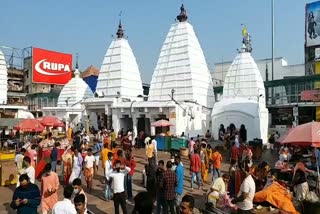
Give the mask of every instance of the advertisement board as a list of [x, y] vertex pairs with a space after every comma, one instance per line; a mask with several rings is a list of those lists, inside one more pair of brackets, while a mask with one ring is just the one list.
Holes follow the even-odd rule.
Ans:
[[306, 8], [305, 25], [305, 39], [306, 47], [320, 45], [320, 1], [317, 1], [312, 3], [306, 4]]
[[37, 48], [32, 48], [32, 83], [54, 84], [63, 85], [67, 83], [72, 77], [72, 54], [68, 54]]

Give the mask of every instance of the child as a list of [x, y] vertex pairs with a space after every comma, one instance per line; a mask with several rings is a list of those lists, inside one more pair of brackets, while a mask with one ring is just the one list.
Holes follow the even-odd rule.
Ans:
[[92, 189], [92, 184], [93, 176], [95, 173], [95, 158], [92, 154], [92, 148], [89, 148], [87, 151], [87, 157], [86, 155], [84, 162], [85, 160], [85, 169], [84, 171], [85, 179], [87, 183], [87, 187], [90, 193]]

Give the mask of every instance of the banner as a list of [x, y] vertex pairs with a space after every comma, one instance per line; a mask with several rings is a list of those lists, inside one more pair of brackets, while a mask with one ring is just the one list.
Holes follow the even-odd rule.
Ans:
[[63, 85], [67, 83], [72, 77], [72, 54], [68, 54], [51, 51], [38, 48], [33, 48], [32, 53], [32, 83], [54, 84]]
[[305, 39], [306, 47], [320, 45], [320, 1], [318, 1], [306, 5], [306, 9], [305, 26]]

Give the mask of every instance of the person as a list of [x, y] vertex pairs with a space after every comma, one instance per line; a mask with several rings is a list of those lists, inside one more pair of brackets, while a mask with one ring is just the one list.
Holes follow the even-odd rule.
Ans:
[[84, 132], [82, 139], [86, 141], [88, 144], [90, 142], [90, 138], [87, 134], [87, 132]]
[[72, 184], [73, 180], [77, 178], [80, 178], [81, 176], [82, 167], [83, 163], [83, 158], [82, 156], [77, 149], [73, 148], [72, 147], [73, 155], [72, 168], [72, 172], [69, 179], [69, 184]]
[[220, 167], [221, 169], [222, 156], [218, 150], [217, 147], [215, 147], [213, 152], [211, 158], [213, 169], [212, 181], [213, 180], [215, 179], [213, 178], [219, 177], [221, 176]]
[[78, 130], [75, 134], [75, 136], [73, 142], [73, 147], [78, 150], [80, 150], [82, 146], [82, 145], [81, 141], [82, 142], [80, 133]]
[[293, 179], [294, 191], [296, 198], [300, 201], [302, 201], [306, 199], [307, 195], [309, 192], [309, 185], [306, 178], [306, 173], [300, 168], [295, 171]]
[[147, 137], [145, 141], [146, 143], [146, 149], [145, 147], [146, 151], [146, 156], [148, 161], [149, 160], [153, 158], [154, 158], [154, 152], [155, 150], [154, 145], [153, 145], [150, 137]]
[[118, 157], [114, 158], [113, 164], [115, 165], [115, 163], [119, 160], [121, 163], [121, 165], [125, 165], [126, 161], [124, 157], [123, 156], [123, 151], [122, 150], [118, 150], [117, 152], [117, 156]]
[[225, 136], [225, 132], [226, 132], [223, 124], [220, 124], [219, 133], [219, 139], [220, 141], [224, 141]]
[[115, 171], [114, 171], [108, 176], [113, 180], [112, 184], [113, 192], [113, 198], [114, 202], [115, 214], [119, 214], [119, 205], [120, 205], [123, 212], [123, 214], [127, 214], [126, 199], [124, 184], [124, 180], [125, 176], [129, 173], [131, 169], [128, 167], [122, 164], [120, 160], [117, 160], [115, 166]]
[[54, 206], [52, 210], [52, 214], [77, 214], [77, 212], [74, 205], [73, 204], [71, 200], [72, 195], [73, 191], [73, 189], [71, 185], [69, 185], [64, 187], [64, 191], [63, 192], [64, 198], [62, 201], [58, 201]]
[[[27, 174], [30, 180], [28, 180], [32, 183], [35, 183], [35, 170], [33, 166], [31, 164], [31, 158], [29, 156], [25, 156], [23, 159], [23, 164], [25, 167], [21, 172], [21, 174]], [[18, 180], [17, 184], [17, 188], [20, 184], [20, 183]]]
[[201, 174], [200, 176], [201, 168], [201, 159], [199, 155], [199, 149], [196, 149], [195, 153], [192, 155], [191, 156], [190, 164], [191, 180], [191, 188], [193, 191], [193, 184], [195, 176], [198, 183], [198, 189], [202, 188], [201, 187]]
[[18, 174], [20, 175], [23, 170], [23, 159], [26, 152], [26, 149], [25, 148], [21, 148], [19, 153], [17, 154], [15, 158], [15, 162], [17, 167]]
[[134, 208], [132, 214], [152, 214], [153, 206], [153, 201], [148, 192], [140, 192], [134, 197], [134, 201], [135, 203]]
[[77, 214], [90, 214], [92, 213], [87, 210], [86, 202], [86, 198], [84, 194], [81, 194], [77, 195], [74, 199], [74, 204]]
[[163, 177], [164, 195], [164, 204], [163, 213], [169, 213], [169, 208], [171, 214], [175, 214], [175, 204], [174, 206], [175, 198], [175, 188], [177, 185], [177, 178], [175, 173], [171, 170], [172, 166], [172, 162], [170, 161], [168, 161], [166, 165], [167, 170], [163, 173]]
[[136, 165], [136, 163], [133, 156], [131, 149], [130, 149], [126, 151], [126, 166], [130, 168], [131, 169], [126, 178], [127, 178], [126, 182], [127, 198], [130, 202], [131, 201], [133, 196], [132, 191], [132, 183], [134, 172]]
[[231, 153], [231, 161], [230, 159], [231, 163], [233, 161], [238, 161], [239, 153], [239, 151], [237, 147], [235, 142], [232, 142]]
[[158, 163], [158, 167], [156, 172], [156, 176], [157, 198], [157, 214], [161, 214], [162, 213], [161, 210], [163, 209], [164, 205], [164, 197], [163, 180], [163, 174], [165, 171], [164, 166], [164, 162], [165, 161], [161, 160]]
[[189, 159], [193, 153], [194, 155], [194, 148], [195, 142], [193, 138], [194, 137], [191, 137], [188, 145], [189, 151]]
[[156, 171], [157, 167], [156, 166], [155, 159], [153, 158], [149, 159], [148, 160], [148, 165], [146, 167], [147, 187], [146, 188], [148, 192], [149, 192], [153, 199], [155, 199], [156, 195]]
[[240, 189], [238, 193], [236, 198], [232, 200], [232, 203], [237, 205], [238, 209], [238, 213], [243, 214], [251, 213], [253, 208], [253, 199], [255, 194], [256, 186], [255, 188], [255, 183], [250, 173], [250, 168], [248, 165], [249, 160], [245, 160], [243, 164], [242, 165], [241, 169], [244, 173], [245, 174], [245, 178], [241, 184]]
[[80, 178], [76, 178], [72, 183], [73, 191], [73, 198], [74, 198], [79, 195], [81, 195], [81, 194], [85, 196], [85, 208], [87, 205], [87, 198], [85, 193], [82, 187], [82, 183]]
[[235, 134], [235, 138], [234, 142], [237, 149], [239, 149], [240, 145], [240, 141], [239, 137], [240, 139], [239, 132], [236, 130]]
[[85, 169], [84, 171], [85, 179], [87, 183], [87, 189], [88, 189], [90, 193], [92, 189], [92, 184], [93, 176], [95, 173], [95, 158], [92, 154], [92, 150], [90, 147], [87, 152], [87, 155], [84, 160], [85, 162]]
[[53, 209], [53, 207], [58, 201], [58, 192], [57, 192], [59, 188], [59, 180], [58, 175], [54, 172], [52, 170], [52, 165], [48, 162], [45, 167], [45, 172], [41, 179], [41, 197], [42, 195], [41, 202], [41, 209], [43, 214], [47, 214], [49, 210]]
[[101, 152], [101, 157], [102, 165], [104, 172], [105, 175], [105, 169], [106, 165], [105, 164], [108, 159], [108, 155], [110, 151], [111, 153], [111, 150], [109, 150], [108, 145], [107, 143], [104, 143], [103, 146], [104, 147]]
[[37, 214], [37, 208], [40, 204], [41, 200], [40, 191], [38, 187], [34, 184], [30, 182], [30, 177], [26, 174], [22, 174], [19, 178], [20, 187], [19, 185], [15, 190], [13, 194], [12, 201], [10, 205], [11, 209], [17, 210], [17, 213], [22, 214]]
[[[72, 172], [72, 158], [73, 160], [72, 153], [72, 147], [70, 150], [70, 147], [65, 147], [65, 150], [62, 156], [62, 162], [61, 171], [64, 183], [67, 184], [69, 184], [70, 179]], [[81, 154], [78, 155], [82, 158]]]
[[248, 160], [249, 167], [253, 166], [251, 165], [253, 164], [252, 159], [253, 154], [251, 149], [249, 148], [247, 144], [244, 144], [244, 145], [243, 149], [244, 148], [242, 152], [242, 161], [247, 160]]
[[107, 201], [111, 200], [112, 194], [111, 196], [111, 192], [112, 178], [111, 180], [110, 175], [113, 171], [113, 163], [112, 165], [113, 157], [113, 153], [111, 152], [108, 153], [108, 158], [105, 163], [105, 176], [106, 180], [105, 195], [105, 200]]
[[157, 160], [157, 142], [155, 138], [153, 136], [151, 143], [153, 144], [154, 150], [154, 155], [156, 162]]
[[132, 145], [133, 135], [133, 133], [131, 129], [128, 129], [127, 136], [129, 141], [130, 147]]
[[216, 206], [216, 200], [219, 199], [219, 195], [224, 194], [227, 192], [227, 186], [229, 182], [230, 176], [227, 174], [223, 174], [222, 177], [220, 177], [216, 179], [212, 182], [211, 188], [209, 189], [207, 193], [208, 201], [209, 203], [213, 203], [214, 206]]
[[241, 124], [239, 132], [240, 132], [240, 138], [242, 143], [248, 142], [247, 141], [247, 131], [244, 124]]
[[31, 149], [27, 150], [26, 154], [24, 155], [30, 157], [31, 162], [31, 166], [35, 167], [37, 160], [37, 151], [35, 150], [36, 146], [34, 144], [33, 146], [32, 144]]
[[111, 134], [110, 132], [111, 140], [111, 149], [114, 148], [116, 148], [116, 134], [114, 130], [115, 129], [111, 129]]
[[207, 139], [211, 138], [211, 133], [208, 129], [207, 132], [205, 134], [205, 138]]
[[184, 170], [183, 165], [182, 165], [180, 156], [176, 156], [175, 158], [175, 162], [177, 167], [176, 168], [176, 173], [177, 185], [175, 189], [176, 195], [175, 199], [176, 205], [176, 213], [179, 213], [179, 207], [180, 205], [183, 192], [184, 184]]
[[102, 150], [102, 146], [98, 139], [94, 139], [94, 144], [93, 151], [94, 149], [93, 155], [95, 159], [95, 166], [93, 166], [97, 168], [95, 169], [96, 171], [97, 172], [99, 168], [99, 164], [101, 152]]
[[55, 143], [54, 146], [54, 147], [50, 155], [52, 168], [52, 171], [56, 172], [56, 168], [58, 157], [58, 151], [57, 147], [59, 146], [59, 143]]
[[185, 195], [182, 199], [180, 206], [180, 214], [193, 214], [193, 210], [194, 208], [195, 202], [194, 198], [190, 195]]
[[203, 182], [207, 181], [208, 173], [208, 156], [206, 148], [206, 144], [204, 143], [202, 143], [201, 146], [200, 156], [201, 160], [201, 177]]
[[269, 139], [270, 148], [271, 152], [274, 150], [275, 140], [275, 134], [271, 134], [270, 138]]

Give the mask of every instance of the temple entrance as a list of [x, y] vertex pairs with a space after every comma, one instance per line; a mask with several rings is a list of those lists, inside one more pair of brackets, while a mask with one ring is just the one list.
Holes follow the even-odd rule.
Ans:
[[145, 115], [140, 115], [140, 118], [138, 118], [137, 128], [138, 134], [140, 131], [144, 131], [146, 134], [150, 135], [151, 133], [150, 122], [150, 118], [146, 118]]
[[125, 132], [129, 129], [131, 129], [132, 131], [133, 127], [133, 123], [132, 118], [129, 118], [129, 115], [123, 115], [122, 119], [121, 117], [120, 120], [120, 129], [123, 128]]

